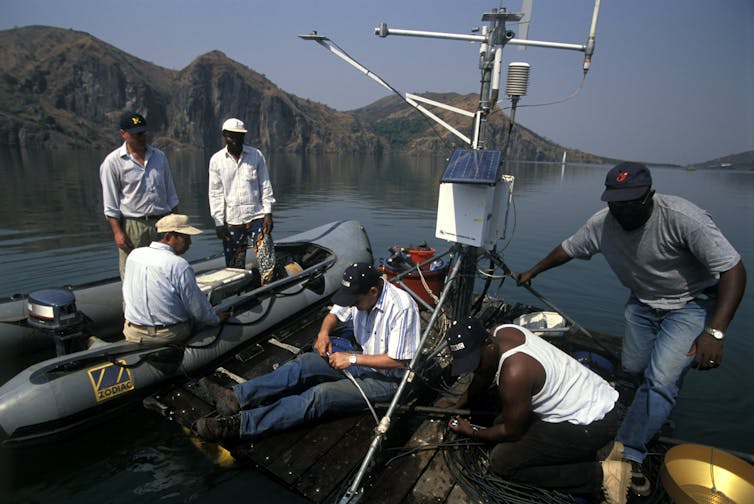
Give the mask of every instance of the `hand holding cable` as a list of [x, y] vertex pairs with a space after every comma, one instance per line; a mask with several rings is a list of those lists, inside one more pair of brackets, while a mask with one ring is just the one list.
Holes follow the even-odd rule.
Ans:
[[354, 354], [347, 352], [337, 352], [333, 353], [329, 353], [328, 358], [330, 366], [336, 369], [340, 370], [344, 370], [350, 367], [354, 363], [351, 358]]
[[468, 437], [476, 439], [480, 428], [472, 423], [467, 419], [459, 417], [454, 417], [449, 421], [448, 426], [453, 431], [464, 435]]

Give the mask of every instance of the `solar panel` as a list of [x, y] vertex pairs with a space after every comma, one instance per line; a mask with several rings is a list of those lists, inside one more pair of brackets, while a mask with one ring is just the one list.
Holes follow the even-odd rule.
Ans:
[[456, 148], [448, 162], [441, 178], [441, 182], [484, 184], [494, 185], [501, 179], [501, 166], [500, 162], [502, 155], [501, 151], [493, 150], [475, 150]]

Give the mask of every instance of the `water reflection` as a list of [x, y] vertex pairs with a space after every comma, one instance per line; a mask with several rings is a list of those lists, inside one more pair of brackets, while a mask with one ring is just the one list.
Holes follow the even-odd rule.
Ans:
[[[115, 276], [117, 272], [117, 255], [102, 210], [98, 168], [107, 152], [19, 152], [0, 149], [0, 197], [4, 203], [0, 208], [0, 295]], [[130, 414], [111, 443], [89, 443], [92, 439], [107, 439], [111, 432], [103, 427], [88, 434], [89, 449], [81, 451], [79, 441], [11, 456], [0, 449], [1, 466], [0, 487], [19, 489], [21, 501], [67, 501], [72, 496], [83, 503], [105, 497], [114, 502], [130, 502], [137, 497], [152, 500], [183, 501], [198, 493], [205, 502], [215, 497], [236, 498], [257, 492], [264, 480], [247, 472], [230, 473], [213, 470], [189, 447], [184, 435], [158, 417], [141, 410]], [[278, 203], [274, 209], [276, 235], [283, 237], [333, 220], [357, 219], [367, 228], [376, 258], [387, 256], [388, 246], [423, 241], [443, 251], [449, 244], [434, 237], [438, 182], [445, 164], [442, 158], [333, 156], [304, 156], [276, 154], [267, 158]], [[528, 268], [599, 209], [605, 167], [567, 165], [562, 177], [560, 163], [552, 164], [513, 164], [507, 168], [516, 178], [507, 242], [500, 245], [506, 262], [517, 272]], [[672, 418], [677, 422], [679, 437], [754, 453], [753, 429], [754, 399], [741, 385], [753, 379], [750, 363], [754, 358], [754, 317], [754, 288], [749, 288], [726, 340], [726, 362], [720, 370], [708, 373], [690, 373]], [[708, 211], [743, 256], [751, 274], [754, 269], [754, 197], [754, 173], [695, 171], [659, 167], [652, 169], [657, 191], [686, 197]], [[600, 256], [588, 261], [574, 261], [537, 278], [537, 288], [584, 326], [617, 335], [622, 332], [622, 307], [627, 295]], [[182, 211], [207, 231], [213, 228], [207, 204], [207, 165], [210, 153], [180, 152], [169, 155]], [[220, 252], [219, 242], [211, 231], [195, 238], [188, 259], [203, 257]], [[507, 281], [494, 283], [490, 291], [508, 299], [534, 303], [539, 302]], [[39, 483], [38, 461], [50, 458], [46, 483]], [[292, 498], [273, 489], [266, 500]]]

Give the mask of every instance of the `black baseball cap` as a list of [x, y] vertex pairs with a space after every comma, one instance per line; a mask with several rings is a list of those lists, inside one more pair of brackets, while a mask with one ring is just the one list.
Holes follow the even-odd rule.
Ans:
[[617, 165], [607, 173], [605, 181], [605, 189], [601, 197], [601, 201], [612, 202], [617, 202], [635, 200], [640, 198], [646, 194], [652, 184], [651, 174], [646, 166], [640, 163], [632, 162], [624, 162]]
[[481, 351], [483, 343], [488, 334], [480, 320], [472, 317], [466, 317], [453, 323], [447, 333], [446, 338], [452, 357], [451, 375], [455, 376], [466, 373], [475, 371], [480, 362]]
[[145, 119], [142, 115], [130, 111], [123, 114], [120, 119], [119, 128], [131, 134], [137, 134], [147, 130], [147, 124]]
[[380, 276], [372, 265], [368, 263], [354, 263], [346, 268], [343, 275], [340, 288], [332, 295], [332, 302], [341, 306], [354, 306], [362, 295], [369, 291], [370, 287], [374, 287], [379, 284]]

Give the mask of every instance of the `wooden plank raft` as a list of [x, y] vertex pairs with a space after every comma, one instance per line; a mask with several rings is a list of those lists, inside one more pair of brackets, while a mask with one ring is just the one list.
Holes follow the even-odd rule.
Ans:
[[[312, 502], [335, 501], [347, 489], [362, 462], [374, 435], [375, 421], [370, 413], [322, 421], [269, 436], [255, 443], [241, 442], [218, 447], [195, 438], [194, 443], [213, 453], [228, 450], [237, 463], [253, 466]], [[262, 342], [249, 345], [227, 360], [207, 378], [226, 386], [267, 373], [296, 356], [298, 352], [308, 350], [328, 309], [323, 306], [295, 317], [293, 321], [277, 328], [260, 338]], [[211, 398], [206, 396], [205, 389], [193, 380], [146, 398], [144, 406], [183, 426], [190, 433], [191, 426], [199, 417], [216, 415]], [[413, 429], [407, 429], [404, 424], [411, 419], [397, 416], [382, 446], [402, 446], [410, 436]], [[380, 489], [365, 501], [385, 502]], [[401, 484], [405, 486], [409, 481], [401, 477]], [[398, 481], [388, 479], [389, 487]], [[429, 432], [429, 440], [437, 436]]]
[[[375, 421], [369, 413], [322, 421], [269, 436], [255, 443], [243, 442], [221, 446], [199, 440], [190, 431], [191, 424], [200, 417], [217, 414], [205, 389], [192, 380], [145, 399], [145, 406], [182, 425], [201, 449], [225, 463], [232, 457], [237, 465], [247, 465], [255, 468], [312, 502], [337, 502], [349, 487], [365, 456], [374, 436]], [[480, 502], [478, 496], [467, 494], [456, 480], [439, 443], [445, 439], [447, 415], [431, 418], [424, 413], [417, 413], [410, 405], [398, 409], [375, 462], [360, 486], [364, 489], [359, 502], [453, 503]], [[261, 342], [252, 344], [227, 359], [209, 378], [222, 385], [227, 386], [269, 372], [309, 348], [328, 309], [320, 306], [292, 318], [291, 322], [280, 326], [259, 338]], [[596, 334], [600, 347], [614, 355], [615, 339]], [[571, 343], [580, 348], [585, 342], [576, 337]], [[432, 404], [425, 399], [422, 404]]]

